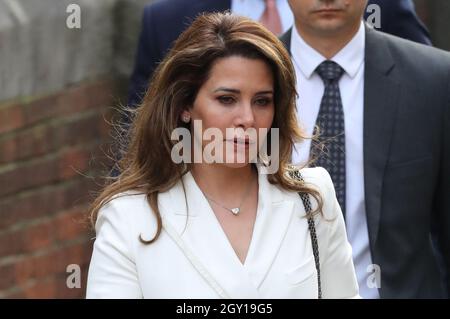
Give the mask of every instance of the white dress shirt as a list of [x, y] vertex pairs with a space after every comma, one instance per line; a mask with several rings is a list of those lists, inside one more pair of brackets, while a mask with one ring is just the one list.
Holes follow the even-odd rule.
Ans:
[[[231, 11], [239, 15], [245, 16], [254, 20], [259, 21], [265, 9], [265, 5], [264, 0], [231, 0]], [[293, 24], [294, 19], [292, 12], [290, 8], [287, 0], [276, 0], [277, 8], [280, 16], [282, 27], [282, 31], [283, 33], [289, 29]]]
[[[353, 249], [353, 256], [360, 289], [360, 295], [364, 298], [379, 298], [378, 288], [369, 288], [367, 281], [372, 273], [367, 270], [372, 268], [372, 259], [370, 251], [364, 193], [363, 136], [364, 64], [365, 40], [365, 31], [364, 24], [362, 21], [359, 30], [352, 40], [330, 60], [339, 64], [345, 71], [339, 82], [339, 86], [343, 105], [345, 124], [346, 170], [346, 223], [348, 237]], [[324, 83], [315, 70], [326, 59], [303, 40], [294, 25], [291, 38], [291, 51], [297, 78], [297, 91], [299, 95], [297, 106], [299, 124], [307, 135], [311, 137], [315, 125], [324, 91]], [[293, 163], [305, 164], [309, 158], [311, 141], [306, 139], [304, 142], [296, 145], [296, 149], [293, 154]]]
[[[159, 194], [158, 201], [163, 227], [160, 237], [153, 244], [145, 245], [138, 241], [140, 235], [145, 239], [151, 239], [155, 234], [157, 222], [144, 194], [125, 193], [113, 199], [100, 211], [96, 225], [96, 238], [89, 270], [86, 298], [230, 298], [261, 299], [268, 298], [317, 298], [318, 292], [317, 274], [304, 207], [298, 194], [269, 183], [267, 176], [259, 171], [259, 184], [257, 213], [250, 245], [244, 264], [239, 260], [207, 200], [189, 172], [183, 176], [183, 187], [181, 181], [169, 190]], [[352, 259], [352, 251], [346, 237], [345, 225], [329, 174], [323, 168], [306, 168], [301, 171], [305, 181], [320, 191], [323, 198], [323, 217], [317, 214], [315, 220], [320, 258], [322, 290], [323, 298], [358, 298], [358, 287]], [[318, 204], [312, 199], [313, 210]]]

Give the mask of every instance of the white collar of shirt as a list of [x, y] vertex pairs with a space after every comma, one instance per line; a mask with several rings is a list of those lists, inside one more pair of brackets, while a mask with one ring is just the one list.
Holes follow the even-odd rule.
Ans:
[[[348, 76], [354, 78], [364, 61], [365, 51], [365, 29], [364, 24], [361, 20], [361, 24], [359, 30], [349, 43], [334, 56], [331, 60], [340, 65]], [[299, 70], [303, 73], [305, 77], [309, 79], [320, 64], [327, 59], [317, 51], [305, 42], [298, 32], [294, 24], [292, 31], [291, 40], [291, 50], [293, 59]]]

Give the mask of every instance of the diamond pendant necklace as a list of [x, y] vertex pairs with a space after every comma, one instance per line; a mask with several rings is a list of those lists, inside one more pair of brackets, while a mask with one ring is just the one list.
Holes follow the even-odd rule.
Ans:
[[252, 182], [253, 180], [251, 179], [248, 186], [246, 191], [244, 194], [238, 207], [230, 208], [227, 207], [221, 204], [208, 196], [202, 191], [204, 195], [209, 201], [213, 202], [219, 206], [231, 212], [232, 214], [237, 215], [240, 213], [240, 210], [251, 188]]

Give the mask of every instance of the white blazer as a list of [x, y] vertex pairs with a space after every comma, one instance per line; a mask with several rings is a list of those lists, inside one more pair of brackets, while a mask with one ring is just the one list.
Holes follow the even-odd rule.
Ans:
[[[163, 230], [158, 240], [154, 244], [144, 245], [138, 239], [140, 234], [145, 239], [152, 239], [156, 229], [156, 220], [146, 200], [145, 195], [129, 193], [115, 198], [100, 211], [96, 226], [96, 238], [88, 275], [87, 298], [246, 298], [250, 299], [267, 298], [318, 298], [317, 276], [305, 211], [301, 199], [297, 193], [284, 190], [268, 182], [267, 175], [259, 174], [259, 189], [257, 214], [249, 250], [244, 265], [239, 260], [207, 201], [190, 173], [183, 177], [186, 193], [187, 207], [181, 181], [168, 191], [159, 195], [158, 201], [163, 223]], [[319, 189], [323, 197], [323, 211], [325, 219], [319, 215], [315, 218], [320, 257], [322, 290], [323, 298], [358, 298], [358, 287], [353, 264], [351, 247], [347, 240], [344, 221], [329, 174], [323, 168], [308, 168], [301, 170], [306, 182]]]

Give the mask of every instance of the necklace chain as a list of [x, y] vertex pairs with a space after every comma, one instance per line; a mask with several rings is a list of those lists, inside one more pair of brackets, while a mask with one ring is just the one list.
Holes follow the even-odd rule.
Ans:
[[235, 215], [239, 214], [240, 212], [240, 210], [251, 188], [252, 183], [253, 179], [251, 179], [248, 186], [246, 191], [244, 194], [238, 207], [233, 208], [229, 208], [221, 204], [208, 196], [202, 191], [204, 195], [209, 201], [213, 202], [223, 208], [229, 211]]

